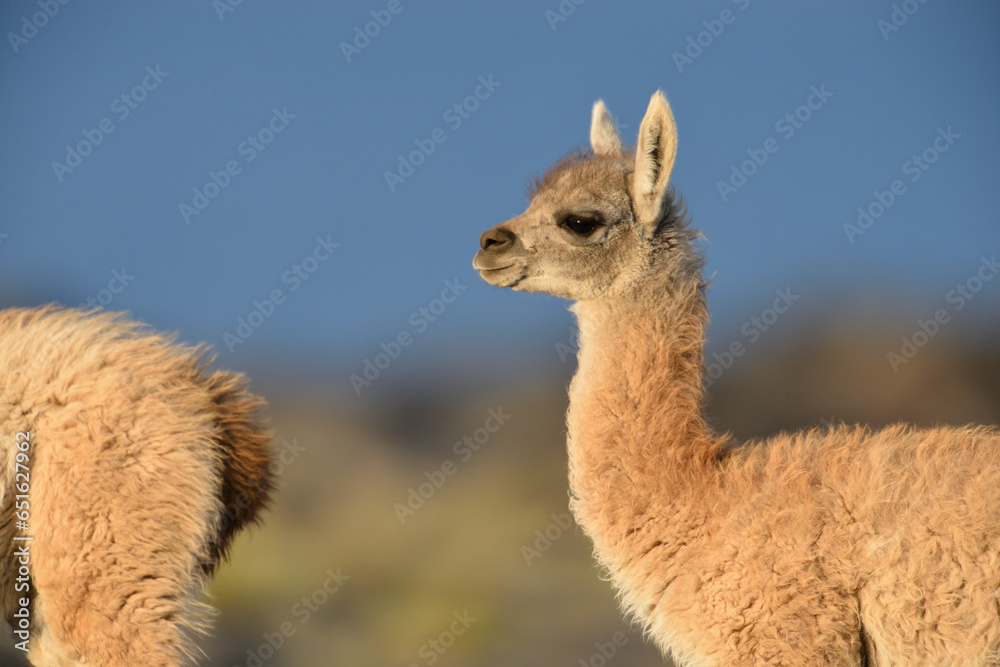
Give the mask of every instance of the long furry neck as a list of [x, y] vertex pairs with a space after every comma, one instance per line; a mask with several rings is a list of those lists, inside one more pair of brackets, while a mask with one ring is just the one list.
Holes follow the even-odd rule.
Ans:
[[580, 336], [577, 373], [571, 385], [568, 419], [568, 442], [572, 503], [577, 520], [594, 541], [601, 561], [614, 568], [627, 549], [627, 539], [653, 516], [660, 516], [686, 494], [705, 489], [717, 469], [720, 441], [704, 421], [702, 367], [706, 309], [698, 259], [692, 259], [691, 269], [671, 278], [665, 269], [651, 272], [624, 296], [577, 302], [572, 309], [578, 318]]

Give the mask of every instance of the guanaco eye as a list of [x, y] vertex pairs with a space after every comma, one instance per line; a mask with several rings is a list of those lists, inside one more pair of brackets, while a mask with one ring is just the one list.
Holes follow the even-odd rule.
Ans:
[[589, 236], [601, 225], [598, 221], [591, 218], [575, 215], [571, 215], [563, 219], [560, 225], [568, 230], [572, 233], [578, 236], [585, 237]]

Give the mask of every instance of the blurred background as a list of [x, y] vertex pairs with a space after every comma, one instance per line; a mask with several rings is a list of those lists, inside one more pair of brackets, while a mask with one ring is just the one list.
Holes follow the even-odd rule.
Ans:
[[[634, 138], [649, 97], [659, 87], [671, 100], [681, 136], [673, 179], [705, 239], [712, 319], [707, 354], [711, 422], [744, 438], [829, 422], [1000, 423], [999, 138], [1000, 5], [988, 2], [767, 3], [751, 0], [674, 3], [565, 0], [476, 3], [373, 0], [362, 3], [269, 3], [253, 0], [147, 3], [14, 0], [0, 4], [0, 152], [0, 307], [82, 303], [124, 312], [188, 341], [213, 344], [219, 366], [246, 372], [265, 397], [282, 460], [281, 491], [264, 526], [242, 537], [210, 590], [221, 612], [203, 664], [231, 666], [424, 665], [660, 665], [661, 657], [622, 617], [579, 529], [568, 521], [564, 421], [566, 385], [574, 370], [575, 331], [564, 300], [489, 288], [470, 267], [480, 232], [523, 211], [528, 180], [588, 138], [591, 104], [603, 97], [627, 138]], [[0, 663], [22, 665], [8, 638]]]

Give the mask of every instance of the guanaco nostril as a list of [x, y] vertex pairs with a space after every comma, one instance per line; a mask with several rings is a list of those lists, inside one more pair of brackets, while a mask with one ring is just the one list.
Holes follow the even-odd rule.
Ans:
[[512, 242], [514, 234], [508, 230], [501, 228], [493, 228], [482, 234], [480, 241], [481, 249], [486, 250], [492, 246], [496, 246], [493, 250], [500, 250], [505, 246]]

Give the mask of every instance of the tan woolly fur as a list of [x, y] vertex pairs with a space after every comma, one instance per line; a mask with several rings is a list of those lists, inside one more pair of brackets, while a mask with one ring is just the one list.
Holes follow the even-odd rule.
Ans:
[[473, 264], [488, 283], [517, 290], [547, 292], [573, 300], [579, 328], [578, 370], [571, 384], [567, 421], [571, 508], [619, 593], [623, 607], [679, 665], [715, 667], [837, 665], [975, 666], [1000, 664], [1000, 432], [995, 425], [917, 429], [903, 424], [877, 431], [857, 426], [816, 429], [743, 444], [713, 430], [704, 420], [703, 351], [707, 316], [701, 255], [669, 180], [677, 148], [675, 122], [665, 98], [657, 91], [642, 122], [636, 151], [621, 150], [610, 115], [599, 100], [592, 113], [592, 152], [578, 152], [561, 161], [536, 183], [526, 212], [483, 233]]
[[[198, 653], [189, 635], [206, 630], [213, 610], [199, 600], [207, 577], [225, 555], [234, 533], [258, 519], [273, 487], [270, 440], [257, 415], [263, 401], [247, 392], [243, 376], [223, 371], [210, 372], [204, 348], [183, 346], [119, 315], [50, 307], [0, 311], [0, 552], [5, 560], [0, 572], [0, 600], [8, 620], [14, 627], [21, 594], [15, 591], [17, 537], [30, 537], [30, 617], [29, 660], [38, 667], [98, 666], [107, 667], [188, 665]], [[28, 530], [19, 530], [15, 518], [16, 479], [19, 432], [30, 437]]]

